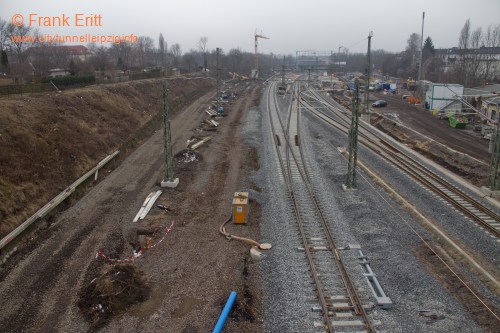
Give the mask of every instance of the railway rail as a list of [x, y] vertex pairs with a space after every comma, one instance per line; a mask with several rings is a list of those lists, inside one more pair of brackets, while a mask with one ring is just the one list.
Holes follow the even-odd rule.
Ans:
[[[293, 97], [287, 112], [287, 118], [284, 122], [276, 97], [276, 83], [271, 82], [267, 88], [269, 117], [282, 176], [285, 183], [297, 222], [299, 231], [320, 306], [316, 309], [321, 313], [322, 323], [318, 323], [328, 332], [341, 331], [370, 332], [376, 332], [375, 326], [381, 324], [370, 319], [363, 303], [350, 277], [335, 241], [330, 225], [325, 217], [313, 186], [300, 140], [300, 111], [298, 99]], [[293, 96], [299, 96], [296, 87]]]
[[[454, 206], [458, 211], [467, 216], [481, 227], [486, 230], [500, 242], [500, 215], [484, 205], [431, 170], [422, 163], [397, 147], [368, 126], [360, 122], [359, 140], [364, 145], [406, 173], [447, 202]], [[311, 91], [309, 95], [304, 95], [307, 99], [307, 96], [312, 97], [311, 100], [301, 99], [301, 103], [313, 114], [330, 125], [335, 127], [347, 133], [349, 129], [350, 118], [337, 103], [328, 100], [315, 91]], [[312, 103], [320, 103], [322, 107], [320, 108], [315, 107]], [[332, 115], [326, 113], [323, 109], [330, 111]]]

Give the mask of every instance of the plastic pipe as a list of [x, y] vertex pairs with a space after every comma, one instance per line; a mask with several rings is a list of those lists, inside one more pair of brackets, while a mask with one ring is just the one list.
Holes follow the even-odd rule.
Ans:
[[213, 333], [220, 333], [224, 325], [226, 319], [229, 313], [236, 298], [237, 293], [234, 291], [232, 291], [229, 297], [215, 326], [212, 332]]

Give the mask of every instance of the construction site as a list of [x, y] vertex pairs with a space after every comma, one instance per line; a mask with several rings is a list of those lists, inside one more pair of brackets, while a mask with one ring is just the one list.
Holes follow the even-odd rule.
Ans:
[[[434, 78], [430, 61], [423, 61], [423, 40], [413, 75], [390, 75], [387, 63], [399, 61], [409, 50], [383, 63], [371, 48], [373, 31], [363, 41], [368, 51], [350, 56], [343, 46], [329, 50], [299, 49], [291, 55], [264, 54], [262, 48], [281, 41], [274, 34], [256, 30], [246, 36], [253, 51], [207, 49], [207, 37], [200, 38], [198, 51], [183, 52], [173, 43], [165, 54], [161, 33], [158, 49], [148, 51], [146, 42], [127, 58], [120, 47], [90, 51], [85, 47], [56, 45], [51, 51], [67, 54], [73, 65], [59, 69], [38, 60], [49, 56], [39, 45], [29, 53], [27, 71], [15, 60], [0, 77], [0, 332], [176, 332], [180, 333], [223, 332], [257, 333], [384, 332], [499, 332], [500, 322], [500, 107], [498, 77], [475, 87], [473, 78], [458, 84]], [[102, 68], [76, 75], [77, 70], [96, 64]], [[439, 59], [454, 73], [446, 58], [457, 50], [449, 50]], [[97, 62], [104, 53], [117, 64]]]

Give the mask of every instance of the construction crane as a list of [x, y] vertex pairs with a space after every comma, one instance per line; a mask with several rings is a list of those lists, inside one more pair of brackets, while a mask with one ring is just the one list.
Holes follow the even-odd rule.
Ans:
[[253, 68], [251, 76], [253, 79], [257, 79], [258, 77], [259, 71], [259, 67], [258, 48], [258, 39], [260, 38], [265, 39], [269, 39], [271, 38], [262, 35], [262, 31], [260, 35], [256, 32], [254, 33], [255, 45], [254, 65], [254, 70]]

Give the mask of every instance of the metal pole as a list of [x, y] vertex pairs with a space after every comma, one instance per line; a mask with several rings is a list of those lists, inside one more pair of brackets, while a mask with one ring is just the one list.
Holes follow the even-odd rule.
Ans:
[[171, 135], [169, 115], [168, 100], [168, 96], [167, 81], [163, 79], [163, 110], [164, 132], [164, 143], [165, 165], [165, 180], [172, 182], [174, 179], [174, 177], [172, 151]]
[[282, 74], [282, 86], [285, 90], [286, 89], [285, 78], [285, 56], [283, 56]]
[[359, 97], [359, 83], [356, 79], [355, 84], [354, 96], [352, 100], [352, 113], [350, 129], [349, 134], [349, 146], [348, 167], [346, 187], [348, 189], [356, 189], [356, 175], [357, 155], [358, 133], [358, 119]]
[[370, 32], [368, 37], [368, 41], [367, 62], [367, 75], [365, 89], [365, 109], [366, 114], [369, 114], [369, 89], [371, 70], [371, 39], [373, 35], [373, 32]]
[[495, 132], [494, 142], [494, 146], [492, 154], [492, 158], [490, 176], [490, 189], [493, 191], [500, 190], [500, 183], [498, 175], [499, 162], [500, 158], [500, 134], [499, 125], [497, 124]]
[[340, 67], [341, 69], [340, 62], [340, 51], [343, 46], [339, 46], [338, 49], [338, 57], [337, 62], [338, 68], [338, 72], [340, 72]]
[[219, 112], [220, 104], [220, 75], [219, 60], [220, 48], [216, 48], [216, 70], [217, 86], [216, 105], [216, 112]]
[[419, 65], [418, 80], [419, 82], [421, 79], [422, 66], [423, 50], [423, 38], [424, 24], [425, 12], [423, 12], [422, 19], [421, 40], [420, 57]]

